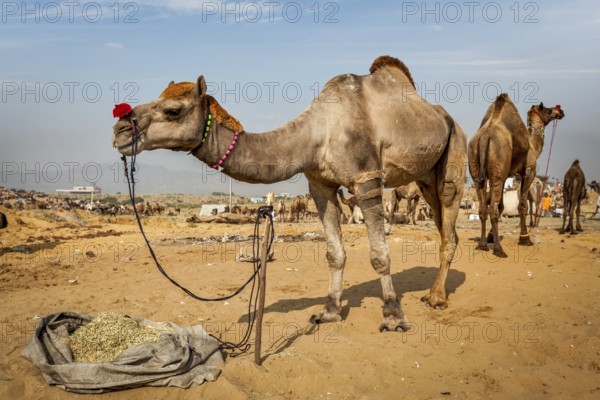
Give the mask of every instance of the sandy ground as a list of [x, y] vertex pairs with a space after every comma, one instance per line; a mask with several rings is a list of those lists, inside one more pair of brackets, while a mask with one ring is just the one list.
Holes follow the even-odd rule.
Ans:
[[[329, 280], [321, 227], [317, 222], [276, 224], [277, 236], [307, 233], [297, 241], [276, 241], [274, 262], [269, 263], [263, 344], [265, 361], [262, 367], [253, 365], [253, 353], [227, 360], [218, 380], [193, 389], [146, 388], [93, 396], [99, 399], [265, 399], [379, 399], [514, 398], [523, 394], [529, 399], [600, 399], [600, 308], [597, 303], [600, 285], [600, 221], [583, 221], [585, 232], [575, 236], [557, 234], [561, 220], [545, 218], [531, 234], [536, 246], [529, 248], [516, 247], [518, 220], [505, 218], [500, 228], [508, 260], [474, 250], [479, 224], [462, 213], [457, 227], [461, 241], [456, 260], [448, 275], [449, 308], [442, 311], [429, 309], [418, 300], [432, 284], [439, 263], [436, 248], [439, 238], [432, 222], [418, 222], [418, 226], [395, 226], [389, 237], [394, 284], [413, 330], [407, 333], [378, 333], [378, 326], [382, 319], [380, 282], [369, 264], [366, 231], [364, 225], [343, 225], [347, 256], [342, 322], [310, 328], [309, 316], [322, 310]], [[248, 292], [228, 302], [203, 303], [192, 300], [158, 274], [131, 216], [123, 216], [114, 221], [84, 212], [24, 211], [18, 213], [1, 208], [8, 215], [10, 227], [1, 231], [0, 308], [0, 399], [80, 399], [88, 396], [71, 394], [48, 386], [38, 369], [19, 355], [37, 325], [34, 317], [65, 310], [93, 314], [109, 311], [128, 313], [157, 321], [171, 321], [183, 326], [201, 323], [214, 334], [231, 341], [239, 339], [247, 311]], [[253, 225], [187, 224], [183, 215], [175, 217], [148, 217], [143, 220], [162, 263], [181, 283], [206, 296], [226, 294], [242, 282], [252, 269], [251, 264], [234, 260], [241, 249], [248, 249], [249, 242], [206, 243], [204, 237], [252, 233]], [[6, 252], [16, 246], [26, 246], [32, 253]]]

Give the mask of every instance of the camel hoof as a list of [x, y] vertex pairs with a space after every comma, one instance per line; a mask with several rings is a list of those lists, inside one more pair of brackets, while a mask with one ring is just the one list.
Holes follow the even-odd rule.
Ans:
[[565, 235], [565, 230], [563, 229], [562, 228], [559, 232], [559, 234], [563, 235], [564, 233]]
[[498, 257], [501, 258], [506, 258], [508, 257], [506, 253], [501, 249], [497, 250], [494, 250], [493, 254]]
[[334, 322], [340, 322], [342, 319], [340, 315], [339, 314], [335, 314], [323, 312], [324, 313], [322, 313], [318, 315], [312, 315], [309, 320], [310, 323], [315, 324], [320, 324]]
[[447, 308], [448, 307], [447, 300], [442, 298], [441, 296], [438, 296], [432, 293], [428, 293], [428, 294], [422, 297], [421, 301], [427, 303], [425, 304], [432, 308], [442, 310]]
[[380, 333], [387, 332], [407, 332], [410, 328], [410, 324], [405, 319], [399, 320], [394, 318], [389, 320], [387, 319], [379, 325], [379, 329]]
[[489, 249], [487, 245], [480, 244], [474, 249], [484, 251], [489, 251]]
[[529, 236], [522, 236], [519, 238], [518, 245], [525, 246], [532, 246], [534, 245]]
[[583, 231], [582, 227], [578, 227], [577, 226], [576, 231], [580, 232], [584, 232]]

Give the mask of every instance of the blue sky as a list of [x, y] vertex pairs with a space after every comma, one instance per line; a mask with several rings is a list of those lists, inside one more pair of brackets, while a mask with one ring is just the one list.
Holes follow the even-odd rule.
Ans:
[[[169, 81], [193, 81], [202, 73], [215, 97], [253, 133], [275, 128], [303, 111], [323, 84], [335, 75], [346, 73], [366, 74], [373, 59], [384, 53], [398, 57], [408, 65], [422, 95], [430, 102], [442, 104], [470, 136], [475, 132], [486, 109], [499, 92], [507, 92], [514, 99], [523, 117], [531, 105], [542, 101], [547, 105], [561, 104], [567, 116], [558, 125], [549, 174], [561, 178], [574, 158], [579, 158], [588, 180], [600, 178], [599, 140], [595, 95], [600, 92], [600, 9], [596, 0], [517, 2], [476, 2], [293, 1], [253, 2], [158, 1], [2, 2], [0, 13], [0, 116], [2, 179], [6, 178], [6, 166], [34, 169], [36, 164], [75, 162], [115, 163], [119, 156], [111, 146], [112, 108], [115, 102], [141, 103], [155, 99]], [[199, 161], [182, 153], [156, 151], [141, 154], [139, 161], [173, 170], [201, 170]], [[543, 174], [550, 142], [548, 138], [537, 169]], [[302, 180], [292, 189], [304, 193], [307, 188]], [[23, 187], [32, 184], [30, 176], [23, 176]]]

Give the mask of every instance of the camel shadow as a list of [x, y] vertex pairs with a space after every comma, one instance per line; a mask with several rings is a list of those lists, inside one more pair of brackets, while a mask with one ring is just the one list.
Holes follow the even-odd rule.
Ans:
[[32, 254], [41, 250], [46, 250], [54, 248], [60, 244], [60, 242], [56, 241], [55, 242], [37, 243], [28, 244], [24, 245], [18, 245], [10, 247], [4, 247], [0, 248], [0, 257], [1, 257], [8, 253], [20, 253], [26, 255]]
[[[439, 268], [433, 267], [416, 266], [391, 275], [394, 286], [400, 302], [406, 293], [431, 289]], [[345, 289], [342, 298], [342, 304], [341, 316], [344, 321], [350, 313], [352, 308], [360, 308], [363, 300], [367, 298], [381, 298], [382, 290], [379, 278], [354, 285]], [[291, 311], [299, 311], [325, 304], [327, 296], [307, 297], [284, 299], [278, 301], [265, 307], [265, 313], [285, 313]], [[272, 344], [269, 349], [269, 355], [280, 353], [290, 346], [301, 336], [312, 333], [315, 329], [319, 329], [319, 325], [307, 323], [301, 329], [297, 329], [295, 333], [284, 338], [280, 342]], [[447, 276], [446, 289], [448, 296], [454, 293], [466, 280], [466, 274], [461, 271], [450, 269]], [[248, 320], [248, 313], [239, 318], [239, 322], [244, 322]], [[322, 289], [326, 292], [326, 286]]]

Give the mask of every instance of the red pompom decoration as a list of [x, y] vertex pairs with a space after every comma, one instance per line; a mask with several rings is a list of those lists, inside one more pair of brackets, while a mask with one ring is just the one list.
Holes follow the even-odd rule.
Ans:
[[132, 112], [132, 107], [128, 104], [126, 103], [116, 104], [113, 110], [113, 116], [116, 118], [122, 118], [128, 115]]
[[558, 103], [555, 107], [555, 108], [560, 110], [561, 108], [561, 107]]

